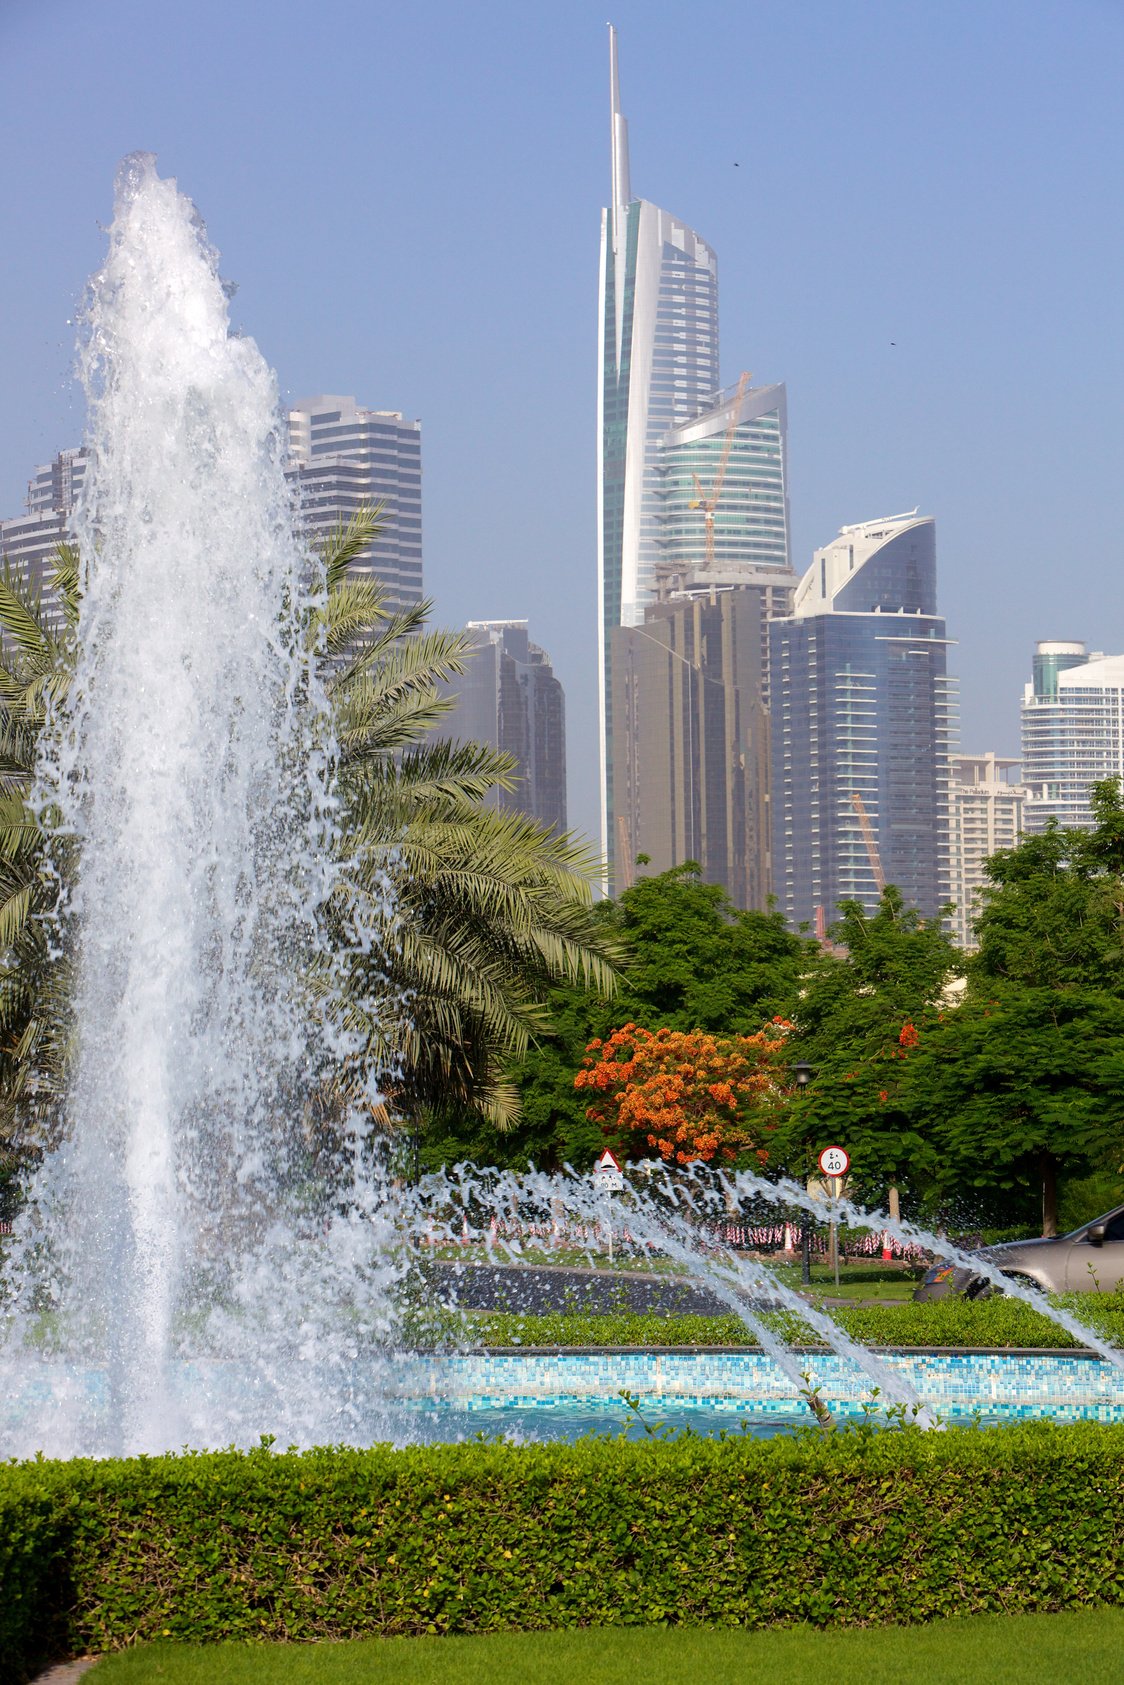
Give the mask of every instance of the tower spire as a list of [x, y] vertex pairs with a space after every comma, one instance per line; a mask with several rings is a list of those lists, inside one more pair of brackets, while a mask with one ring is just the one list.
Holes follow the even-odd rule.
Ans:
[[621, 111], [619, 79], [617, 33], [615, 27], [609, 24], [610, 50], [612, 195], [611, 202], [615, 226], [619, 226], [623, 219], [622, 213], [631, 200], [627, 121]]

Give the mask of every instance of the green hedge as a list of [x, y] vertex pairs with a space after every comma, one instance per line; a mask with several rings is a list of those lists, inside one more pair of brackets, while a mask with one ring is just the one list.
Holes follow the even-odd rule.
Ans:
[[1050, 1611], [1124, 1602], [1124, 1427], [1024, 1424], [995, 1431], [806, 1434], [772, 1439], [585, 1440], [573, 1445], [472, 1444], [429, 1448], [199, 1454], [113, 1462], [37, 1463], [0, 1467], [0, 1631], [9, 1679], [23, 1679], [52, 1658], [153, 1640], [338, 1639], [361, 1635], [536, 1630], [611, 1624], [860, 1625], [990, 1611]]
[[[1063, 1328], [1020, 1301], [1001, 1297], [973, 1303], [957, 1298], [896, 1306], [850, 1307], [830, 1313], [839, 1325], [867, 1345], [1020, 1348], [1046, 1347], [1064, 1349], [1078, 1345]], [[737, 1316], [668, 1315], [613, 1312], [608, 1314], [556, 1313], [541, 1315], [494, 1313], [474, 1315], [469, 1322], [470, 1338], [484, 1346], [744, 1346], [756, 1343]], [[1064, 1303], [1096, 1332], [1124, 1348], [1124, 1294], [1072, 1295]], [[808, 1325], [789, 1313], [767, 1313], [762, 1319], [792, 1344], [816, 1344], [819, 1338]]]

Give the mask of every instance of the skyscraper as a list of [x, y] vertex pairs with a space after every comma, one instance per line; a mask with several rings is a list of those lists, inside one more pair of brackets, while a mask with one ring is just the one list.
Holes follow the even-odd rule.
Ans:
[[293, 487], [300, 527], [313, 540], [324, 538], [365, 506], [382, 504], [382, 530], [375, 542], [361, 553], [352, 566], [355, 574], [376, 576], [388, 589], [388, 607], [395, 609], [417, 603], [422, 597], [421, 487], [421, 422], [405, 420], [400, 411], [364, 409], [351, 397], [321, 395], [298, 402], [289, 412], [290, 448], [286, 475]]
[[981, 755], [954, 755], [950, 757], [950, 897], [954, 904], [952, 935], [957, 945], [968, 952], [977, 947], [971, 923], [979, 908], [977, 893], [986, 883], [985, 862], [996, 850], [1014, 847], [1022, 830], [1024, 787], [1007, 776], [1020, 763], [988, 753]]
[[697, 418], [714, 403], [719, 387], [717, 267], [715, 252], [682, 220], [631, 193], [626, 119], [621, 112], [616, 33], [610, 28], [611, 195], [601, 221], [598, 417], [599, 449], [598, 478], [599, 669], [601, 717], [602, 843], [608, 857], [614, 850], [611, 634], [614, 626], [639, 624], [645, 604], [654, 598], [661, 549], [663, 500], [660, 450], [665, 434]]
[[50, 559], [59, 544], [73, 537], [73, 518], [88, 456], [82, 447], [62, 450], [50, 463], [37, 467], [29, 482], [24, 515], [0, 521], [0, 552], [12, 567], [36, 584], [43, 585]]
[[525, 813], [562, 833], [566, 828], [565, 700], [563, 690], [545, 651], [529, 639], [526, 620], [468, 622], [467, 630], [478, 648], [463, 674], [443, 688], [457, 700], [454, 709], [441, 720], [440, 735], [453, 740], [488, 743], [510, 754], [516, 762], [518, 783], [513, 791], [493, 791], [491, 806]]
[[785, 588], [776, 583], [705, 588], [701, 583], [647, 608], [643, 627], [615, 627], [611, 637], [613, 702], [618, 747], [614, 761], [614, 804], [618, 833], [618, 891], [628, 886], [635, 856], [647, 855], [650, 870], [660, 872], [689, 860], [698, 861], [704, 881], [724, 885], [736, 906], [764, 908], [770, 891], [768, 793], [769, 789], [769, 738], [763, 674], [770, 600]]
[[1031, 682], [1025, 687], [1021, 710], [1022, 776], [1026, 792], [1023, 823], [1028, 834], [1042, 831], [1052, 818], [1062, 825], [1090, 829], [1094, 824], [1089, 792], [1095, 781], [1124, 776], [1124, 657], [1090, 653], [1082, 642], [1048, 641], [1036, 644]]
[[774, 890], [790, 925], [835, 919], [838, 901], [855, 898], [871, 910], [878, 902], [878, 872], [901, 890], [907, 902], [932, 917], [948, 897], [948, 756], [955, 712], [955, 681], [947, 676], [945, 623], [936, 613], [935, 523], [915, 513], [844, 527], [834, 541], [816, 554], [796, 593], [793, 617], [771, 622], [770, 641]]
[[706, 881], [723, 884], [739, 907], [764, 907], [771, 888], [769, 860], [768, 622], [791, 612], [795, 578], [789, 565], [786, 472], [786, 414], [784, 386], [750, 388], [744, 379], [692, 421], [663, 435], [655, 461], [661, 489], [656, 576], [658, 600], [645, 604], [642, 624], [621, 624], [610, 631], [611, 704], [615, 730], [612, 797], [617, 888], [626, 886], [636, 854], [645, 854], [656, 872], [695, 859]]
[[660, 440], [653, 460], [661, 505], [656, 528], [657, 578], [661, 591], [681, 587], [689, 576], [719, 584], [742, 583], [750, 574], [761, 580], [775, 576], [787, 593], [796, 583], [790, 564], [787, 480], [787, 403], [783, 383], [755, 388], [741, 381], [693, 419], [670, 430]]

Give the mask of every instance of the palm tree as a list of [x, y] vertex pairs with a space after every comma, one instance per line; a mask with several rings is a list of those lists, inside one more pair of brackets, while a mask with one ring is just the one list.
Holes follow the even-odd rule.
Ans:
[[54, 609], [47, 608], [39, 585], [4, 565], [0, 570], [0, 1162], [11, 1163], [17, 1152], [42, 1147], [52, 1135], [65, 1052], [68, 967], [50, 936], [49, 919], [59, 896], [58, 872], [66, 873], [69, 846], [60, 838], [49, 860], [41, 827], [29, 808], [38, 740], [49, 711], [65, 698], [72, 677], [79, 607], [78, 558], [73, 546], [61, 545], [54, 556], [50, 578]]
[[375, 955], [353, 944], [344, 1003], [347, 1017], [361, 1031], [371, 1063], [403, 1110], [453, 1103], [475, 1107], [499, 1129], [519, 1118], [516, 1090], [502, 1074], [549, 1025], [546, 994], [554, 982], [581, 982], [605, 995], [614, 991], [617, 955], [594, 910], [590, 885], [598, 864], [586, 848], [524, 816], [485, 805], [491, 791], [512, 789], [515, 762], [490, 746], [449, 744], [432, 736], [451, 706], [438, 687], [463, 670], [472, 646], [462, 635], [422, 632], [429, 604], [389, 614], [381, 585], [349, 576], [349, 564], [377, 532], [378, 511], [363, 511], [327, 547], [327, 596], [313, 633], [322, 639], [325, 677], [340, 751], [348, 882], [365, 909], [376, 909], [387, 938]]
[[[474, 1107], [501, 1129], [518, 1118], [517, 1095], [501, 1074], [548, 1025], [545, 1003], [552, 982], [582, 980], [604, 995], [614, 988], [616, 956], [595, 915], [590, 885], [597, 863], [582, 846], [519, 815], [486, 806], [489, 792], [512, 788], [513, 762], [489, 746], [441, 743], [432, 735], [451, 705], [439, 687], [464, 669], [472, 647], [463, 635], [425, 629], [428, 603], [391, 613], [381, 584], [349, 574], [350, 565], [378, 531], [378, 510], [368, 510], [334, 535], [324, 550], [328, 587], [307, 628], [330, 704], [338, 752], [342, 869], [326, 917], [341, 957], [307, 979], [314, 996], [344, 979], [342, 1009], [395, 1113], [451, 1102]], [[57, 873], [72, 871], [74, 859], [52, 838], [53, 879], [42, 829], [29, 808], [37, 742], [49, 710], [65, 699], [73, 671], [79, 608], [77, 553], [64, 546], [54, 560], [53, 583], [58, 612], [50, 614], [38, 589], [6, 569], [0, 575], [0, 1143], [15, 1139], [17, 1117], [32, 1116], [43, 1138], [63, 1083], [67, 1039], [68, 966], [48, 940], [47, 916], [57, 896]], [[338, 1074], [341, 1094], [351, 1085], [348, 1073]]]

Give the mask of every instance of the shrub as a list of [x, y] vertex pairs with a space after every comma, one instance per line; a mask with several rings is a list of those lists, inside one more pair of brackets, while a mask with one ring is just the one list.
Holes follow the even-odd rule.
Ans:
[[[957, 1298], [913, 1304], [844, 1308], [831, 1313], [841, 1327], [867, 1345], [919, 1347], [1071, 1348], [1078, 1344], [1062, 1327], [1018, 1300], [1000, 1297], [972, 1302]], [[483, 1346], [750, 1346], [757, 1343], [742, 1321], [734, 1315], [583, 1314], [561, 1313], [538, 1315], [487, 1313], [469, 1319], [471, 1338]], [[1098, 1333], [1124, 1348], [1124, 1294], [1081, 1294], [1059, 1301]], [[768, 1312], [761, 1318], [791, 1344], [819, 1344], [819, 1337], [793, 1313]]]
[[9, 1465], [0, 1470], [0, 1606], [9, 1679], [23, 1680], [39, 1665], [62, 1654], [109, 1650], [148, 1640], [341, 1639], [361, 1635], [541, 1630], [580, 1625], [860, 1625], [990, 1611], [1051, 1611], [1124, 1601], [1124, 1427], [1022, 1424], [991, 1431], [804, 1434], [774, 1439], [583, 1440], [573, 1445], [474, 1444], [405, 1449], [329, 1449], [274, 1455], [268, 1449], [118, 1461]]

